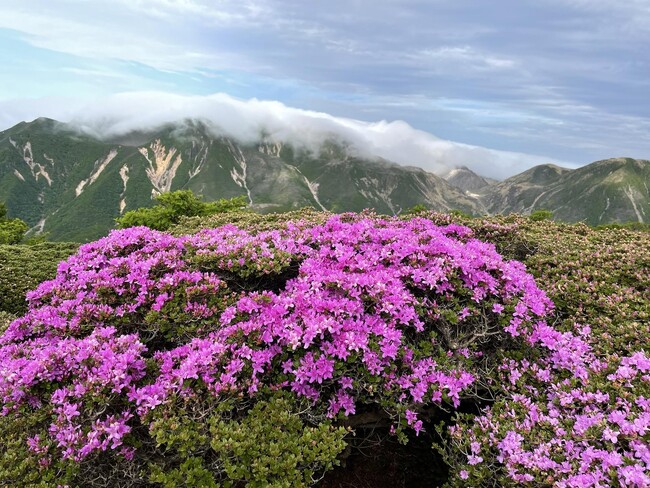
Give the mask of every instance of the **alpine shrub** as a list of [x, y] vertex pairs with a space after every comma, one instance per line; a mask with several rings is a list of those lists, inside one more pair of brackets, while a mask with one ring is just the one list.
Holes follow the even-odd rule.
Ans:
[[[524, 375], [544, 382], [553, 376], [569, 382], [588, 381], [592, 371], [600, 367], [582, 336], [557, 330], [546, 322], [554, 306], [521, 263], [505, 260], [492, 245], [475, 239], [470, 228], [454, 225], [439, 226], [422, 217], [406, 221], [351, 214], [332, 216], [320, 225], [304, 221], [286, 222], [281, 229], [251, 233], [231, 225], [177, 237], [141, 226], [112, 232], [108, 237], [81, 247], [78, 253], [59, 265], [57, 276], [28, 294], [28, 314], [12, 322], [0, 337], [0, 398], [3, 414], [0, 441], [15, 447], [0, 454], [0, 481], [13, 485], [26, 476], [62, 484], [139, 486], [144, 481], [171, 486], [179, 479], [191, 479], [196, 486], [243, 483], [253, 486], [308, 485], [336, 463], [347, 431], [339, 427], [358, 414], [373, 412], [386, 418], [397, 436], [405, 441], [404, 430], [420, 433], [430, 409], [457, 408], [463, 399], [508, 396]], [[517, 462], [504, 447], [495, 459], [504, 466]], [[264, 418], [282, 425], [281, 431], [270, 430]], [[471, 466], [479, 464], [480, 452], [472, 453]], [[458, 476], [485, 476], [479, 469]], [[462, 450], [463, 439], [452, 442]], [[642, 358], [634, 367], [646, 368]]]

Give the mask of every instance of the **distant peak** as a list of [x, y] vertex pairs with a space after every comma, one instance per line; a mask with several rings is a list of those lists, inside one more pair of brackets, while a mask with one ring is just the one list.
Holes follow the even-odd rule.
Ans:
[[57, 125], [62, 125], [62, 126], [66, 125], [62, 123], [53, 119], [45, 117], [39, 117], [30, 122], [27, 122], [28, 125], [34, 126], [53, 127]]

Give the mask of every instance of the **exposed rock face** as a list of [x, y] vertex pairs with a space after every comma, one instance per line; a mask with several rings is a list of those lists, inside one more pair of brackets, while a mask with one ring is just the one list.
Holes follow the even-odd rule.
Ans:
[[76, 196], [79, 196], [83, 191], [84, 187], [88, 184], [94, 183], [111, 161], [116, 157], [118, 152], [117, 149], [111, 149], [106, 157], [100, 160], [95, 161], [92, 173], [90, 175], [87, 179], [82, 180], [77, 186], [75, 190]]
[[41, 177], [47, 181], [48, 186], [52, 186], [52, 179], [46, 170], [44, 165], [37, 163], [34, 159], [33, 153], [32, 151], [31, 142], [27, 141], [22, 148], [22, 156], [24, 161], [29, 168], [34, 179], [38, 182], [39, 178]]
[[178, 169], [182, 162], [182, 158], [181, 154], [176, 154], [178, 150], [174, 147], [170, 147], [169, 151], [162, 143], [160, 139], [156, 139], [147, 147], [141, 147], [137, 149], [142, 154], [149, 164], [146, 173], [152, 185], [152, 197], [162, 193], [170, 191], [172, 183]]
[[120, 195], [120, 205], [119, 203], [120, 211], [120, 215], [123, 214], [126, 207], [126, 199], [124, 198], [127, 188], [128, 178], [129, 180], [128, 171], [128, 167], [125, 163], [120, 169], [119, 173], [122, 180], [123, 185], [123, 189]]

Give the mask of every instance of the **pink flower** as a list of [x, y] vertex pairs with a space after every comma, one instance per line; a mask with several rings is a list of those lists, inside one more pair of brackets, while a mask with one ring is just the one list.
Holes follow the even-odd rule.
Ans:
[[[112, 232], [108, 237], [86, 245], [60, 267], [56, 278], [31, 293], [29, 313], [10, 324], [0, 338], [0, 394], [3, 412], [12, 416], [22, 405], [54, 407], [47, 440], [32, 440], [30, 446], [53, 445], [57, 455], [79, 461], [95, 452], [113, 449], [128, 458], [136, 454], [129, 444], [133, 427], [175, 399], [185, 401], [204, 394], [234, 398], [256, 396], [263, 391], [282, 389], [329, 406], [328, 416], [355, 414], [358, 404], [380, 405], [396, 418], [404, 410], [407, 424], [418, 434], [424, 429], [416, 411], [434, 404], [458, 407], [465, 396], [475, 394], [473, 387], [484, 388], [481, 367], [485, 364], [481, 343], [457, 348], [439, 329], [446, 317], [459, 318], [470, 332], [483, 314], [502, 340], [517, 338], [521, 346], [537, 348], [549, 361], [539, 373], [550, 382], [556, 369], [583, 380], [592, 356], [582, 339], [569, 333], [562, 334], [543, 321], [553, 305], [520, 263], [505, 261], [492, 246], [474, 239], [471, 230], [460, 226], [438, 226], [428, 219], [401, 220], [351, 214], [330, 216], [322, 225], [295, 222], [284, 229], [251, 233], [231, 225], [177, 237], [140, 227]], [[504, 439], [493, 439], [505, 461], [521, 456], [521, 440], [512, 435]], [[513, 365], [510, 378], [517, 386], [529, 378], [530, 364]], [[636, 356], [620, 366], [635, 372], [649, 370], [646, 356]], [[481, 463], [489, 450], [474, 441], [470, 462]], [[648, 428], [644, 417], [635, 416], [625, 426], [639, 433]], [[542, 408], [531, 411], [529, 421], [552, 423]], [[590, 428], [592, 415], [577, 426]], [[507, 384], [488, 386], [509, 391]], [[498, 321], [485, 310], [504, 316]]]
[[618, 439], [619, 431], [615, 431], [611, 429], [608, 426], [603, 432], [602, 436], [603, 440], [610, 441], [608, 442], [616, 443]]

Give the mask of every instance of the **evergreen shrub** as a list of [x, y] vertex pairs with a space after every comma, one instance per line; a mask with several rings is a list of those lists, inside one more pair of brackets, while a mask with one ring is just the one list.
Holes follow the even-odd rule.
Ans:
[[67, 258], [77, 250], [79, 244], [69, 243], [40, 243], [35, 245], [0, 245], [0, 311], [18, 315], [23, 315], [27, 311], [26, 293], [35, 288], [39, 283], [55, 277], [58, 263]]
[[142, 227], [116, 231], [100, 241], [86, 245], [61, 265], [55, 278], [28, 294], [29, 311], [6, 327], [0, 338], [0, 445], [0, 483], [13, 486], [305, 486], [314, 484], [343, 458], [365, 418], [385, 422], [398, 440], [429, 433], [441, 418], [437, 448], [449, 465], [448, 486], [650, 486], [650, 359], [646, 351], [650, 333], [650, 243], [643, 233], [617, 229], [598, 230], [515, 216], [479, 220], [426, 212], [410, 218], [381, 218], [368, 213], [335, 215], [304, 211], [285, 216], [233, 215], [235, 225], [224, 223], [225, 215], [183, 220], [171, 235]]
[[[420, 433], [430, 409], [457, 408], [463, 398], [480, 398], [488, 390], [498, 391], [503, 387], [493, 382], [492, 373], [505, 357], [534, 356], [537, 349], [547, 350], [552, 364], [569, 375], [581, 377], [586, 369], [579, 340], [558, 332], [545, 322], [553, 306], [519, 262], [503, 260], [492, 245], [473, 239], [471, 229], [456, 225], [438, 226], [421, 217], [406, 221], [346, 213], [317, 224], [304, 220], [288, 222], [280, 229], [254, 233], [229, 225], [177, 237], [140, 226], [111, 233], [108, 237], [86, 245], [58, 267], [57, 277], [28, 294], [29, 311], [10, 325], [0, 338], [3, 440], [16, 447], [0, 458], [0, 479], [11, 484], [38, 471], [41, 479], [86, 486], [108, 482], [136, 486], [143, 481], [168, 485], [186, 476], [198, 485], [234, 484], [290, 486], [311, 484], [336, 463], [353, 417], [370, 413], [385, 417], [397, 437], [406, 440], [405, 430]], [[283, 432], [270, 431], [263, 419], [277, 418]], [[576, 359], [564, 360], [568, 350]]]

